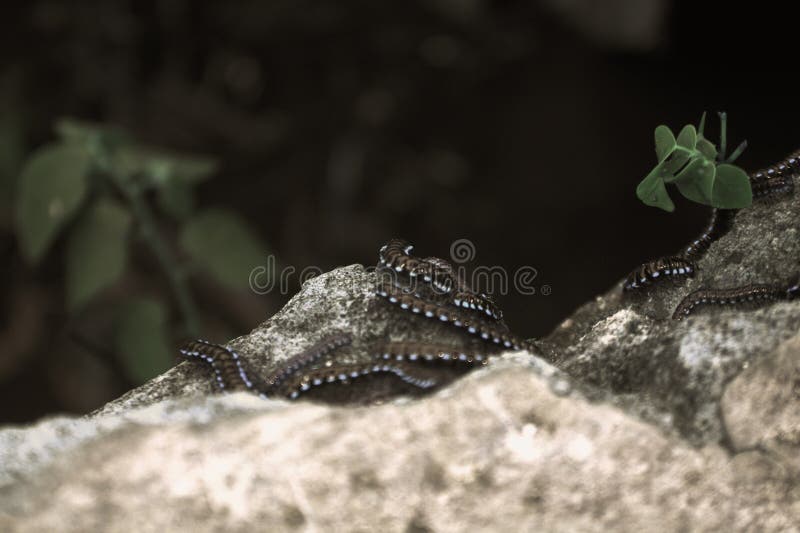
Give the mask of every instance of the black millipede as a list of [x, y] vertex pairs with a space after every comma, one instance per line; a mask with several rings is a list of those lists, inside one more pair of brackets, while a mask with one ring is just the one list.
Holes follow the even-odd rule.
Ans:
[[378, 266], [388, 268], [399, 274], [405, 274], [413, 279], [420, 279], [424, 282], [430, 284], [443, 293], [450, 293], [456, 285], [452, 271], [452, 267], [446, 269], [438, 262], [443, 260], [433, 261], [429, 259], [421, 259], [410, 255], [414, 247], [403, 239], [392, 238], [380, 249]]
[[329, 354], [344, 346], [350, 345], [352, 342], [350, 335], [343, 333], [335, 333], [326, 337], [309, 348], [290, 358], [282, 363], [281, 367], [268, 376], [266, 380], [270, 387], [275, 388], [280, 388], [287, 379], [302, 369], [308, 367]]
[[243, 366], [241, 359], [237, 353], [228, 347], [202, 340], [195, 340], [184, 343], [179, 350], [182, 355], [188, 358], [198, 359], [210, 365], [214, 372], [218, 387], [223, 390], [252, 390], [254, 386]]
[[623, 291], [630, 291], [635, 290], [666, 278], [687, 277], [692, 277], [695, 272], [695, 266], [693, 262], [681, 256], [670, 256], [657, 259], [644, 264], [629, 274], [623, 284]]
[[723, 236], [731, 229], [736, 210], [713, 208], [710, 220], [703, 233], [682, 250], [681, 256], [689, 260], [694, 261], [707, 251], [711, 244]]
[[489, 322], [476, 313], [439, 304], [425, 300], [416, 295], [407, 293], [392, 284], [384, 283], [377, 287], [376, 294], [387, 299], [391, 303], [397, 305], [402, 309], [461, 328], [487, 342], [496, 344], [505, 348], [517, 350], [530, 348], [529, 344], [524, 340], [510, 332], [504, 325], [494, 322]]
[[695, 290], [684, 298], [675, 309], [672, 319], [681, 320], [691, 314], [697, 307], [709, 305], [721, 306], [726, 305], [738, 305], [770, 302], [784, 300], [791, 300], [797, 298], [800, 293], [800, 275], [796, 275], [788, 284], [752, 284], [736, 288], [720, 289], [703, 289]]

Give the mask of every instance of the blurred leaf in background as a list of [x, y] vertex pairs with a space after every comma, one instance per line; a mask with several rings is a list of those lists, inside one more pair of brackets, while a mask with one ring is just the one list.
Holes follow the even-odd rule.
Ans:
[[221, 209], [208, 209], [189, 220], [185, 225], [180, 236], [180, 243], [184, 250], [191, 255], [196, 263], [219, 282], [233, 289], [246, 289], [249, 285], [250, 274], [255, 267], [264, 264], [267, 250], [264, 244], [238, 215], [230, 211]]
[[100, 198], [81, 216], [68, 239], [66, 255], [66, 281], [67, 305], [70, 310], [76, 310], [83, 306], [99, 291], [117, 281], [122, 274], [126, 264], [129, 241], [128, 236], [131, 223], [131, 214], [116, 201], [106, 198]]
[[84, 147], [59, 144], [50, 144], [40, 148], [26, 161], [19, 179], [17, 199], [16, 226], [20, 244], [23, 254], [29, 262], [36, 263], [42, 258], [64, 225], [76, 214], [88, 191], [89, 172], [91, 167], [91, 156]]

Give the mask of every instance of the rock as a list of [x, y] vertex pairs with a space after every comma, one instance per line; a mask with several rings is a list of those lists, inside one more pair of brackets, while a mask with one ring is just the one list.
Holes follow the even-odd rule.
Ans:
[[773, 352], [753, 362], [728, 385], [722, 399], [722, 415], [731, 445], [738, 451], [758, 449], [766, 451], [784, 465], [792, 469], [796, 475], [800, 477], [800, 335], [796, 335]]
[[[800, 335], [800, 302], [784, 302], [756, 310], [708, 308], [679, 323], [669, 318], [673, 308], [689, 291], [702, 286], [724, 287], [759, 281], [781, 281], [798, 267], [800, 218], [797, 196], [741, 211], [732, 232], [711, 247], [695, 279], [624, 298], [617, 287], [578, 310], [551, 335], [533, 346], [537, 353], [509, 352], [467, 375], [444, 369], [440, 376], [446, 385], [426, 396], [392, 378], [357, 379], [352, 384], [323, 387], [307, 401], [262, 400], [251, 394], [214, 395], [210, 369], [186, 362], [86, 417], [49, 419], [27, 427], [0, 429], [0, 531], [328, 530], [363, 531], [470, 531], [474, 530], [619, 531], [797, 531], [800, 520]], [[411, 316], [373, 296], [375, 275], [357, 264], [309, 280], [284, 309], [232, 344], [262, 376], [322, 337], [338, 331], [351, 332], [355, 344], [341, 355], [343, 361], [359, 361], [373, 344], [389, 340], [433, 341], [460, 347], [479, 346], [446, 324]]]
[[699, 262], [699, 270], [695, 278], [680, 282], [666, 282], [640, 294], [622, 294], [619, 285], [581, 308], [547, 338], [549, 359], [579, 381], [609, 393], [607, 400], [619, 405], [670, 432], [675, 432], [696, 445], [725, 441], [724, 428], [719, 415], [721, 398], [726, 385], [749, 363], [769, 353], [800, 330], [800, 302], [777, 303], [758, 309], [727, 307], [706, 308], [680, 322], [671, 319], [671, 314], [682, 298], [695, 289], [736, 287], [751, 283], [784, 282], [798, 271], [800, 246], [800, 195], [756, 203], [737, 214], [731, 231], [715, 243]]
[[[0, 526], [16, 526], [19, 531], [115, 531], [214, 530], [447, 531], [496, 530], [603, 531], [755, 529], [789, 530], [800, 518], [800, 487], [774, 464], [753, 452], [750, 457], [732, 457], [716, 444], [698, 450], [615, 408], [556, 391], [541, 366], [530, 367], [528, 355], [516, 354], [475, 373], [424, 401], [396, 401], [379, 406], [354, 408], [265, 401], [256, 408], [253, 397], [243, 393], [214, 398], [170, 400], [131, 411], [115, 430], [103, 431], [34, 474], [0, 489]], [[64, 421], [49, 421], [27, 429], [27, 440], [53, 439], [53, 424], [63, 427]], [[94, 417], [95, 421], [125, 418], [119, 414]], [[72, 427], [81, 428], [87, 421], [77, 419]]]

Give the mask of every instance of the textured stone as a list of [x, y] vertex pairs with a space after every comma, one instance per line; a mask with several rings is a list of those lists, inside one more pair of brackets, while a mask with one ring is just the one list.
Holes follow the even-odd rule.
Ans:
[[793, 469], [796, 475], [800, 476], [800, 335], [796, 335], [772, 353], [753, 362], [728, 385], [722, 399], [722, 414], [731, 444], [735, 450], [761, 449], [767, 451], [782, 464]]
[[[226, 531], [270, 530], [395, 531], [547, 530], [552, 531], [753, 529], [789, 530], [800, 518], [800, 488], [784, 471], [758, 454], [732, 457], [716, 444], [698, 450], [610, 406], [558, 393], [522, 353], [475, 373], [424, 401], [397, 401], [374, 407], [346, 408], [297, 403], [267, 402], [254, 410], [251, 397], [241, 394], [195, 403], [184, 400], [163, 402], [158, 412], [151, 407], [149, 424], [127, 423], [58, 458], [38, 473], [0, 490], [0, 516], [23, 531], [161, 531], [165, 530]], [[206, 409], [205, 417], [176, 420], [174, 412]], [[27, 430], [31, 438], [48, 423]]]

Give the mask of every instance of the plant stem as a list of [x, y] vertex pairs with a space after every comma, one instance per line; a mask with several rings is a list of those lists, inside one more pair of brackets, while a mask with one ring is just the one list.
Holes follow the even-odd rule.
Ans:
[[122, 179], [113, 179], [130, 204], [134, 216], [138, 223], [142, 237], [152, 251], [168, 280], [183, 319], [183, 327], [187, 335], [196, 337], [199, 333], [199, 320], [187, 281], [185, 272], [178, 264], [166, 243], [161, 236], [149, 207], [142, 197], [139, 187], [131, 181]]
[[719, 112], [720, 126], [720, 155], [719, 160], [724, 161], [726, 160], [727, 144], [727, 114], [724, 112]]

